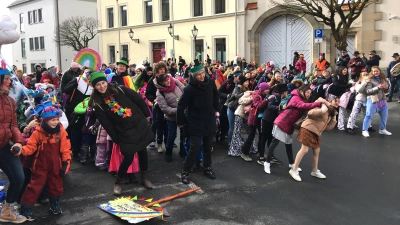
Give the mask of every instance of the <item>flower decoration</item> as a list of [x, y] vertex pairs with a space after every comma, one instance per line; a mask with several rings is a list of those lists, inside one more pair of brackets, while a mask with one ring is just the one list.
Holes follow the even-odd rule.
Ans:
[[110, 110], [123, 118], [131, 117], [132, 115], [131, 109], [129, 108], [123, 108], [116, 102], [114, 97], [110, 96], [112, 97], [106, 98], [104, 98], [105, 103], [108, 105]]

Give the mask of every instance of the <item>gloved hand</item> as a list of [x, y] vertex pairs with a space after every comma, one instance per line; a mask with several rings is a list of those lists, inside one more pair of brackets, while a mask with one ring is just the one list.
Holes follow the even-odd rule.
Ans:
[[67, 175], [69, 171], [70, 165], [70, 161], [63, 161], [62, 163], [62, 167], [60, 173], [61, 176], [63, 177]]

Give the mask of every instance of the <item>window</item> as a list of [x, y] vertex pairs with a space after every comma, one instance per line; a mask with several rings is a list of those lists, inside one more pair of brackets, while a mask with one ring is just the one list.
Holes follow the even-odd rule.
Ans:
[[27, 69], [26, 64], [22, 64], [22, 67], [23, 73], [27, 73]]
[[152, 6], [152, 1], [147, 1], [146, 3], [145, 1], [146, 7], [146, 23], [152, 23], [153, 21]]
[[201, 55], [199, 57], [196, 57], [201, 63], [204, 59], [204, 40], [196, 40], [195, 45], [195, 55], [197, 56], [199, 52]]
[[114, 17], [113, 8], [109, 8], [107, 9], [108, 21], [108, 28], [113, 28], [114, 26]]
[[20, 32], [24, 32], [24, 19], [23, 21], [24, 15], [22, 14], [20, 14]]
[[121, 13], [121, 26], [127, 26], [127, 20], [128, 22], [127, 15], [127, 6], [122, 6], [120, 7]]
[[28, 13], [28, 24], [32, 24], [32, 13], [30, 10]]
[[30, 50], [33, 51], [34, 49], [34, 42], [33, 38], [29, 38], [29, 42]]
[[22, 58], [25, 58], [26, 56], [25, 39], [21, 39], [21, 52]]
[[42, 11], [42, 9], [38, 9], [38, 20], [39, 22], [43, 22]]
[[169, 0], [162, 0], [162, 21], [166, 21], [170, 20], [170, 13], [169, 4]]
[[116, 61], [115, 58], [115, 46], [109, 46], [109, 55], [110, 63], [114, 63]]
[[40, 38], [36, 37], [34, 39], [35, 46], [35, 50], [39, 50], [40, 48], [39, 43], [39, 39]]
[[193, 7], [194, 11], [194, 15], [195, 17], [198, 16], [202, 16], [203, 14], [203, 0], [193, 0], [194, 4], [193, 6], [194, 8]]
[[128, 45], [122, 45], [122, 56], [126, 58], [128, 58], [129, 54], [129, 52]]
[[224, 13], [225, 13], [225, 0], [215, 0], [215, 14]]
[[224, 38], [217, 38], [216, 41], [216, 60], [222, 62], [226, 62], [226, 39]]
[[40, 36], [40, 49], [43, 50], [45, 49], [45, 43], [43, 35], [41, 38]]
[[33, 12], [33, 23], [37, 23], [37, 11], [35, 10], [31, 12]]

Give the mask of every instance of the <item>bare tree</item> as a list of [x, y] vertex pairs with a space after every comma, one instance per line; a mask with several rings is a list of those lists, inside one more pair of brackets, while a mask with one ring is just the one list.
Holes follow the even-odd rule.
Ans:
[[273, 4], [283, 8], [292, 13], [300, 16], [309, 15], [314, 17], [316, 21], [325, 24], [331, 28], [332, 35], [336, 42], [335, 47], [339, 50], [344, 50], [348, 47], [347, 40], [347, 36], [353, 23], [361, 14], [363, 10], [371, 4], [376, 2], [378, 0], [293, 0], [285, 0], [281, 1], [275, 0], [268, 0]]
[[98, 32], [98, 20], [88, 17], [78, 16], [76, 17], [72, 17], [63, 21], [57, 29], [56, 28], [54, 41], [58, 43], [62, 46], [67, 46], [72, 47], [75, 51], [79, 51], [84, 48], [88, 47], [89, 42], [94, 39]]

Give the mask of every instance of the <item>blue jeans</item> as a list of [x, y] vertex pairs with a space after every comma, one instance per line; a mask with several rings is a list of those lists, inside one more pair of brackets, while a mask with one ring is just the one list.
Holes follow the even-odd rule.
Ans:
[[234, 111], [232, 109], [228, 108], [227, 109], [227, 114], [229, 125], [228, 138], [228, 142], [230, 143], [232, 139], [234, 127], [235, 117]]
[[[400, 76], [396, 76], [398, 77], [392, 77], [390, 80], [391, 86], [388, 98], [391, 99], [393, 96], [393, 92], [394, 94], [396, 83], [397, 85], [397, 87], [400, 88]], [[400, 90], [398, 93], [398, 100], [400, 100]]]
[[171, 155], [172, 153], [174, 142], [176, 138], [177, 134], [177, 125], [176, 121], [171, 121], [167, 120], [168, 132], [166, 147], [166, 155]]
[[10, 153], [11, 146], [12, 145], [8, 144], [7, 145], [1, 148], [0, 149], [0, 167], [7, 176], [10, 182], [9, 189], [8, 187], [6, 198], [6, 202], [8, 203], [12, 203], [16, 202], [18, 198], [24, 182], [24, 175], [23, 168], [21, 162], [17, 156], [12, 155], [11, 151]]
[[367, 131], [372, 118], [375, 113], [379, 113], [380, 115], [380, 130], [382, 130], [386, 129], [386, 125], [388, 117], [388, 106], [385, 107], [381, 109], [376, 108], [371, 99], [367, 99], [366, 108], [366, 115], [363, 122], [363, 131]]

